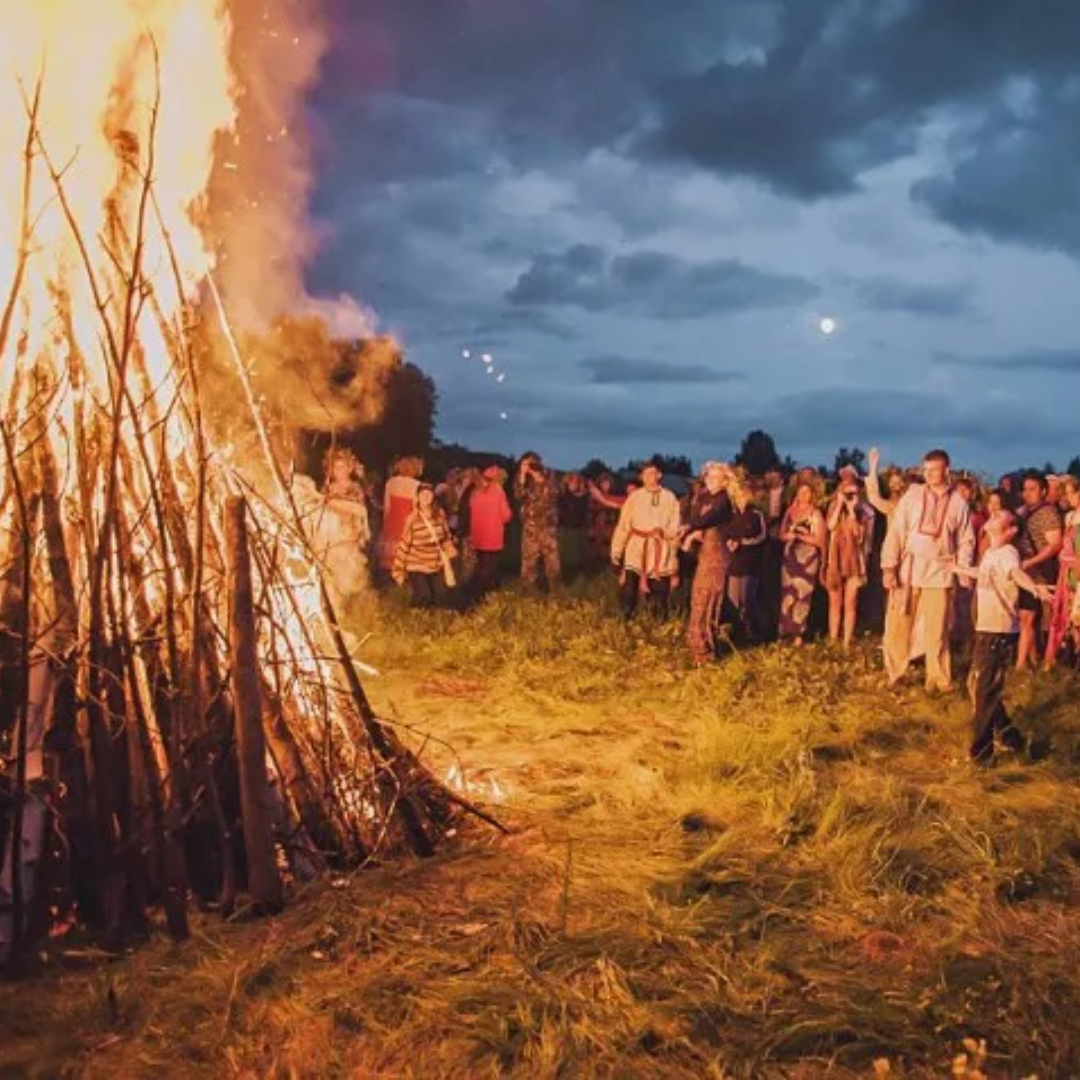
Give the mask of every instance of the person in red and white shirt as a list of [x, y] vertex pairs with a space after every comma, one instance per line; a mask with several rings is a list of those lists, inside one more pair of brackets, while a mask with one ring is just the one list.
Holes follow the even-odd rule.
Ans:
[[909, 486], [891, 516], [881, 558], [883, 584], [888, 593], [884, 644], [885, 664], [890, 686], [900, 681], [914, 657], [926, 653], [926, 688], [948, 692], [953, 689], [948, 624], [955, 578], [952, 566], [969, 568], [974, 560], [975, 540], [968, 505], [951, 485], [949, 476], [950, 458], [944, 450], [931, 450], [923, 460], [924, 483]]

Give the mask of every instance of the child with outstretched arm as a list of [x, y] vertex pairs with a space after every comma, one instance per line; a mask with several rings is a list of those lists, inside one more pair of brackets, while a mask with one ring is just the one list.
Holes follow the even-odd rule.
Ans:
[[1045, 601], [1051, 594], [1048, 588], [1035, 582], [1022, 568], [1019, 554], [1012, 542], [1018, 532], [1014, 516], [1006, 510], [992, 515], [984, 527], [987, 549], [977, 569], [952, 566], [954, 574], [974, 580], [977, 588], [975, 645], [968, 689], [974, 706], [973, 735], [970, 751], [972, 760], [979, 764], [990, 764], [994, 754], [996, 737], [1008, 749], [1022, 752], [1027, 742], [1008, 716], [1004, 703], [1006, 673], [1013, 663], [1019, 632], [1018, 597], [1021, 588]]

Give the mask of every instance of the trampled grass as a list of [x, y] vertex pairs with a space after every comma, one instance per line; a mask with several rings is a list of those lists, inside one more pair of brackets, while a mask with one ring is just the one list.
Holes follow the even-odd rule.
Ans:
[[440, 772], [450, 771], [515, 831], [508, 838], [471, 824], [433, 860], [384, 867], [299, 889], [281, 918], [247, 924], [200, 918], [197, 937], [178, 949], [159, 939], [111, 963], [66, 956], [71, 943], [58, 943], [43, 978], [0, 988], [0, 1057], [5, 1075], [189, 1075], [411, 1077], [814, 1077], [888, 1075], [948, 1076], [966, 1040], [987, 1040], [987, 1076], [1080, 1076], [1080, 689], [1069, 672], [1013, 681], [1012, 704], [1039, 747], [1038, 759], [976, 772], [963, 760], [969, 713], [962, 699], [930, 697], [917, 687], [886, 694], [873, 641], [845, 654], [820, 644], [800, 651], [771, 647], [733, 655], [712, 669], [688, 669], [678, 626], [622, 626], [597, 584], [590, 593], [550, 600], [507, 593], [465, 616], [413, 613], [383, 601], [364, 656], [384, 673], [367, 686], [382, 715], [402, 726]]

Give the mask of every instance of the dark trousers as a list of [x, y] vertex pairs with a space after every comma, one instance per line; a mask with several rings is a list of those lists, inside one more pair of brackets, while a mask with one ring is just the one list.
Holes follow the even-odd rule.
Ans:
[[498, 587], [500, 578], [500, 564], [502, 555], [501, 551], [476, 551], [476, 567], [472, 582], [472, 592], [477, 600]]
[[781, 575], [783, 559], [783, 544], [775, 538], [770, 538], [764, 543], [757, 595], [753, 603], [750, 622], [756, 639], [763, 641], [773, 641], [777, 639], [781, 592]]
[[1020, 733], [1012, 724], [1004, 704], [1006, 674], [1015, 662], [1017, 635], [977, 632], [974, 638], [973, 657], [968, 679], [968, 688], [974, 708], [971, 753], [973, 760], [986, 761], [993, 755], [995, 731], [1004, 744], [1014, 749], [1022, 748], [1024, 741]]
[[[653, 614], [658, 618], [663, 619], [667, 618], [671, 591], [671, 577], [648, 579], [648, 592], [645, 597]], [[620, 606], [625, 618], [632, 618], [637, 608], [639, 598], [642, 594], [640, 575], [634, 571], [626, 569], [620, 588]]]
[[427, 608], [440, 606], [444, 603], [446, 595], [445, 581], [441, 571], [434, 573], [425, 573], [410, 571], [408, 575], [408, 583], [412, 602], [414, 606]]

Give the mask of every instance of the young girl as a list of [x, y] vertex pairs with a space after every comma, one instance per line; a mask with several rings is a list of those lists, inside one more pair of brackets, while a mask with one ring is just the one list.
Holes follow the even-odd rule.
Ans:
[[457, 554], [445, 513], [436, 503], [434, 490], [430, 484], [419, 484], [414, 509], [406, 519], [396, 548], [392, 571], [393, 580], [400, 586], [408, 584], [414, 605], [420, 607], [440, 606], [447, 592], [457, 586], [452, 561]]

